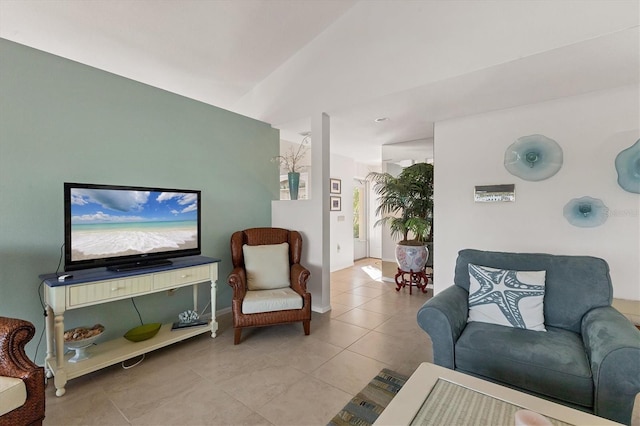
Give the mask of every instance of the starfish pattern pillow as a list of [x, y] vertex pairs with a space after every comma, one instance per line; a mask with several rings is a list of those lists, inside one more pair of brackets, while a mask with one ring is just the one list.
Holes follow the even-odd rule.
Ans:
[[522, 271], [498, 269], [479, 265], [469, 264], [468, 268], [470, 280], [469, 295], [469, 322], [482, 322], [537, 331], [546, 331], [544, 323], [544, 307], [543, 303], [545, 288], [546, 271]]

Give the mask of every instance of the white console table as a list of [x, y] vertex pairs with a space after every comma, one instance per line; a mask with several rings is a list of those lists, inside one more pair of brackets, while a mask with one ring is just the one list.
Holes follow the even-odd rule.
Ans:
[[[218, 326], [215, 316], [216, 297], [217, 265], [220, 260], [202, 256], [192, 256], [172, 260], [172, 265], [134, 271], [116, 272], [100, 268], [72, 272], [74, 277], [60, 283], [56, 274], [47, 274], [39, 276], [46, 284], [44, 291], [47, 314], [46, 321], [47, 353], [45, 364], [47, 377], [53, 377], [57, 396], [64, 396], [66, 381], [200, 334], [211, 332], [211, 337], [216, 337]], [[202, 283], [211, 283], [211, 306], [212, 316], [209, 326], [191, 327], [171, 331], [172, 324], [163, 324], [156, 337], [140, 342], [131, 342], [123, 337], [98, 344], [89, 348], [90, 358], [76, 363], [67, 362], [71, 355], [64, 356], [64, 315], [65, 311], [189, 286], [193, 286], [194, 311], [198, 311], [198, 285]]]

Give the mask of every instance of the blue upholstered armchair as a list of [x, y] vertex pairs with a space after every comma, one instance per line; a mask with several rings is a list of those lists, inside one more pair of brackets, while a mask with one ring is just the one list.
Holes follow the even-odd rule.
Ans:
[[[457, 260], [453, 285], [425, 303], [417, 314], [418, 324], [432, 339], [435, 364], [466, 373], [629, 425], [635, 396], [640, 390], [640, 333], [630, 321], [612, 307], [612, 287], [607, 263], [602, 259], [584, 256], [561, 256], [557, 255], [490, 252], [467, 249], [460, 251]], [[546, 271], [544, 295], [544, 324], [546, 331], [535, 331], [482, 322], [468, 322], [470, 277], [468, 264], [517, 271]]]

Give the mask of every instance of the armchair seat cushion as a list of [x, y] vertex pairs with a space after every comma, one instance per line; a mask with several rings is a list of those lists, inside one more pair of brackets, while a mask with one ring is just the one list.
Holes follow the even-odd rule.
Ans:
[[514, 386], [556, 399], [587, 407], [592, 407], [594, 394], [591, 370], [581, 336], [574, 332], [554, 327], [547, 327], [547, 333], [477, 322], [467, 324], [455, 346], [455, 364], [457, 369], [495, 381]]
[[27, 395], [25, 383], [19, 378], [0, 376], [0, 415], [3, 415], [11, 411], [24, 405], [26, 401]]
[[302, 309], [303, 305], [303, 300], [301, 296], [289, 287], [283, 288], [267, 290], [248, 290], [242, 303], [242, 314], [249, 314], [296, 309]]

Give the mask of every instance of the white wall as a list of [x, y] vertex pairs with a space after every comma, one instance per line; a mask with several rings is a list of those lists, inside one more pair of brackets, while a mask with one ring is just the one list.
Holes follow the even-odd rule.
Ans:
[[[614, 160], [620, 151], [632, 145], [640, 136], [639, 86], [632, 86], [573, 97], [436, 123], [435, 130], [435, 251], [435, 287], [436, 293], [453, 284], [454, 268], [458, 250], [465, 248], [504, 251], [591, 255], [604, 258], [610, 265], [615, 298], [640, 300], [640, 195], [627, 192], [618, 186]], [[559, 143], [564, 153], [564, 165], [555, 176], [540, 182], [525, 181], [508, 173], [503, 165], [504, 153], [507, 147], [519, 137], [536, 133], [546, 135]], [[563, 216], [563, 207], [570, 199], [587, 195], [601, 200], [610, 208], [608, 220], [602, 226], [594, 228], [580, 228], [570, 225]], [[473, 203], [474, 185], [516, 184], [516, 201], [512, 203]]]
[[341, 194], [330, 194], [330, 196], [337, 196], [341, 197], [341, 211], [330, 211], [330, 268], [331, 272], [353, 266], [354, 254], [353, 223], [353, 181], [355, 174], [355, 165], [354, 160], [340, 155], [331, 154], [330, 174], [330, 178], [336, 178], [341, 180]]

